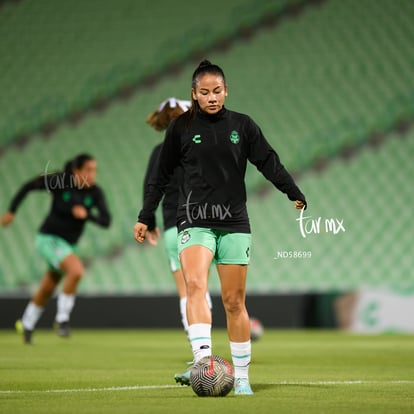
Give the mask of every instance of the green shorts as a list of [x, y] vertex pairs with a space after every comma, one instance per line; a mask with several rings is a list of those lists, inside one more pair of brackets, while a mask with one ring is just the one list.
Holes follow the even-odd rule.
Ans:
[[250, 259], [251, 241], [251, 234], [247, 233], [233, 233], [219, 230], [197, 227], [189, 228], [179, 233], [177, 240], [179, 254], [187, 247], [195, 245], [201, 245], [208, 248], [213, 252], [214, 258], [216, 264], [249, 264]]
[[171, 271], [174, 272], [182, 268], [179, 260], [177, 244], [177, 227], [172, 227], [165, 231], [164, 232], [164, 237], [165, 247]]
[[57, 236], [48, 234], [38, 233], [36, 235], [35, 242], [36, 248], [41, 255], [47, 262], [51, 270], [60, 271], [60, 265], [63, 260], [70, 254], [75, 253], [76, 247], [75, 245], [72, 245], [65, 240]]

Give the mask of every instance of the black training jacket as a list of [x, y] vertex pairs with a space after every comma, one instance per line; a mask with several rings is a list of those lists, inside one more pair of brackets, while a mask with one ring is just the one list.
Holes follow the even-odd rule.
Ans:
[[248, 160], [255, 165], [260, 172], [292, 201], [300, 200], [306, 203], [306, 199], [280, 161], [279, 156], [266, 140], [257, 124], [249, 116], [223, 108], [219, 113], [211, 115], [200, 112], [191, 120], [191, 112], [186, 112], [169, 125], [159, 156], [159, 168], [145, 188], [144, 205], [138, 217], [139, 221], [151, 227], [154, 221], [154, 213], [160, 201], [174, 169], [180, 165], [183, 169], [183, 179], [181, 183], [177, 214], [177, 225], [179, 231], [189, 227], [202, 227], [233, 232], [250, 233], [250, 226], [246, 206], [245, 172]]
[[[177, 209], [179, 197], [179, 182], [182, 178], [181, 168], [176, 168], [169, 182], [165, 188], [165, 193], [162, 202], [162, 212], [164, 231], [176, 226], [177, 214]], [[149, 184], [149, 183], [154, 181], [154, 175], [156, 175], [159, 168], [158, 163], [158, 158], [163, 144], [158, 144], [153, 150], [150, 156], [144, 180], [144, 196], [145, 194], [145, 189]], [[149, 230], [153, 230], [152, 226]], [[154, 221], [154, 227], [156, 224]]]
[[[39, 176], [23, 185], [14, 197], [9, 207], [10, 212], [15, 213], [25, 197], [30, 191], [37, 190], [42, 190], [51, 194], [52, 198], [52, 202], [50, 210], [39, 230], [40, 233], [55, 235], [62, 238], [71, 244], [76, 244], [82, 234], [86, 221], [91, 221], [103, 227], [109, 227], [110, 223], [110, 214], [108, 210], [103, 192], [97, 184], [91, 187], [77, 188], [74, 184], [72, 175], [63, 172], [54, 174]], [[71, 210], [74, 205], [82, 205], [87, 209], [88, 215], [86, 220], [76, 219], [72, 214]]]

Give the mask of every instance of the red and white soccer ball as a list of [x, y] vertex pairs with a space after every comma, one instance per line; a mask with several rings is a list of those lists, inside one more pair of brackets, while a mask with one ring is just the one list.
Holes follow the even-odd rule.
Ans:
[[252, 317], [250, 319], [250, 336], [252, 341], [255, 341], [262, 337], [262, 336], [264, 332], [264, 328], [262, 324], [259, 319]]
[[227, 360], [217, 355], [211, 355], [213, 356], [204, 357], [191, 368], [190, 381], [190, 385], [196, 394], [201, 397], [207, 397], [205, 396], [216, 397], [225, 396], [233, 389], [234, 383], [234, 375], [232, 366]]

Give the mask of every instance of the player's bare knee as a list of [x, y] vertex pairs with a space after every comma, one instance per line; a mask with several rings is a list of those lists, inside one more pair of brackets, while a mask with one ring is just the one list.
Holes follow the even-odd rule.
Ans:
[[187, 297], [191, 297], [196, 296], [204, 297], [206, 293], [206, 288], [204, 283], [202, 283], [196, 279], [190, 280], [192, 279], [188, 280], [186, 284], [187, 288]]
[[226, 313], [231, 314], [239, 314], [244, 311], [245, 306], [244, 301], [244, 296], [242, 296], [235, 294], [228, 294], [222, 296], [223, 305], [226, 312]]
[[66, 274], [66, 277], [75, 280], [73, 281], [78, 281], [82, 278], [84, 273], [84, 269], [81, 263], [79, 263], [69, 268]]

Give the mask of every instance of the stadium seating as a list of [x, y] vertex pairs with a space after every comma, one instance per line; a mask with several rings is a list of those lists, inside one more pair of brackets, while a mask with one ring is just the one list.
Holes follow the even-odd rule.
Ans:
[[[396, 286], [403, 286], [402, 274], [413, 264], [407, 250], [407, 237], [400, 220], [409, 220], [409, 210], [395, 202], [412, 171], [413, 133], [402, 139], [390, 132], [400, 119], [412, 119], [414, 112], [413, 49], [414, 34], [409, 16], [414, 17], [413, 2], [332, 0], [279, 22], [276, 26], [261, 30], [247, 41], [240, 39], [230, 49], [212, 51], [209, 58], [224, 67], [229, 85], [228, 107], [251, 115], [277, 150], [288, 170], [301, 173], [299, 184], [309, 199], [310, 207], [306, 214], [315, 217], [344, 219], [346, 233], [300, 236], [296, 211], [283, 195], [274, 192], [253, 166], [248, 168], [247, 183], [254, 241], [249, 290], [262, 292], [349, 289], [366, 284], [383, 284], [393, 273]], [[125, 102], [120, 100], [101, 112], [91, 112], [79, 123], [64, 123], [49, 139], [38, 133], [26, 146], [9, 148], [3, 155], [0, 165], [2, 188], [1, 209], [6, 210], [9, 199], [21, 183], [35, 175], [61, 168], [66, 159], [80, 152], [90, 152], [99, 160], [98, 180], [106, 192], [113, 217], [113, 225], [108, 231], [89, 225], [79, 248], [88, 265], [88, 271], [81, 288], [83, 293], [168, 293], [175, 289], [161, 248], [138, 248], [132, 238], [132, 229], [141, 200], [143, 174], [151, 148], [163, 138], [144, 123], [145, 117], [166, 96], [187, 97], [194, 63], [189, 63], [177, 74], [164, 76], [152, 88], [144, 89]], [[32, 123], [30, 129], [45, 116], [57, 117], [49, 108], [65, 113], [64, 103], [88, 105], [101, 94], [113, 93], [121, 83], [136, 81], [161, 54], [157, 70], [205, 44], [194, 27], [188, 27], [188, 43], [178, 36], [170, 39], [171, 25], [158, 24], [153, 49], [147, 50], [147, 40], [134, 37], [133, 19], [142, 19], [127, 0], [122, 0], [108, 28], [115, 36], [112, 44], [102, 47], [103, 33], [92, 35], [90, 56], [80, 46], [69, 53], [70, 45], [76, 44], [69, 28], [61, 40], [62, 54], [54, 55], [53, 74], [40, 64], [42, 57], [32, 57], [40, 74], [22, 83], [15, 82], [24, 63], [20, 47], [18, 61], [0, 81], [0, 85], [7, 93], [0, 100], [5, 115], [0, 122], [0, 130], [14, 133], [0, 135], [2, 139], [16, 134], [14, 127]], [[3, 292], [27, 291], [35, 285], [45, 266], [33, 247], [34, 234], [48, 208], [48, 195], [31, 194], [22, 206], [12, 227], [1, 232], [0, 286]], [[48, 30], [37, 38], [51, 40], [50, 32], [67, 17], [66, 28], [80, 15], [77, 28], [103, 28], [109, 12], [89, 2], [72, 8], [67, 5], [57, 11], [45, 0], [36, 3], [24, 1], [17, 7], [2, 10], [0, 20], [0, 54], [8, 41], [10, 50], [16, 49], [9, 24], [36, 29], [41, 21]], [[239, 25], [255, 26], [266, 14], [274, 11], [274, 2], [246, 2], [241, 2], [236, 14], [226, 3], [219, 7], [224, 12], [212, 38], [231, 36]], [[273, 259], [278, 251], [311, 251], [311, 259]], [[386, 131], [386, 143], [378, 148], [365, 145], [375, 131]], [[166, 17], [161, 5], [148, 3], [145, 16], [158, 15], [161, 23]], [[132, 52], [136, 44], [141, 56], [147, 56], [149, 65], [137, 72], [137, 59]], [[346, 162], [339, 157], [347, 147], [357, 147], [355, 157]], [[90, 65], [81, 65], [65, 76], [71, 60], [81, 61], [90, 57]], [[310, 169], [321, 157], [329, 161], [322, 173]], [[127, 9], [132, 17], [123, 25], [119, 24]], [[219, 287], [214, 272], [211, 278], [213, 290]], [[72, 79], [89, 88], [75, 89]], [[114, 51], [124, 38], [126, 49]], [[179, 43], [188, 47], [175, 55]], [[44, 75], [51, 82], [34, 81]], [[58, 15], [46, 18], [45, 9]], [[5, 78], [17, 87], [8, 89]], [[288, 1], [279, 1], [276, 6], [281, 7]], [[28, 90], [23, 97], [20, 87]], [[188, 14], [180, 17], [182, 25]], [[106, 51], [112, 54], [109, 62]]]
[[[309, 209], [304, 212], [304, 224], [309, 232], [304, 239], [300, 231], [298, 216], [284, 196], [271, 192], [264, 197], [251, 199], [249, 205], [254, 240], [249, 282], [250, 289], [254, 291], [316, 292], [349, 291], [363, 287], [389, 288], [409, 292], [414, 291], [413, 279], [409, 277], [414, 260], [410, 252], [411, 224], [411, 209], [403, 207], [414, 202], [414, 195], [406, 190], [408, 181], [414, 172], [414, 168], [411, 159], [414, 148], [414, 130], [407, 135], [391, 134], [380, 148], [365, 147], [351, 159], [335, 158], [322, 173], [314, 171], [305, 173], [299, 182], [309, 201]], [[343, 220], [344, 231], [339, 230], [337, 234], [325, 229], [325, 219]], [[311, 219], [316, 221], [321, 217], [320, 233], [312, 232]], [[303, 256], [295, 259], [287, 257], [286, 252]], [[312, 257], [307, 257], [308, 251]]]
[[34, 2], [23, 2], [18, 6], [6, 5], [0, 14], [0, 54], [2, 58], [0, 109], [2, 116], [0, 120], [0, 146], [5, 144], [22, 135], [33, 133], [46, 125], [59, 122], [70, 114], [85, 110], [99, 100], [109, 98], [125, 87], [139, 83], [145, 78], [161, 73], [174, 64], [180, 63], [196, 51], [209, 49], [214, 43], [232, 36], [244, 23], [252, 24], [271, 10], [277, 10], [294, 0], [263, 1], [257, 4], [246, 0], [238, 0], [230, 2], [211, 1], [208, 8], [201, 13], [196, 2], [175, 2], [172, 14], [170, 1], [155, 1], [107, 0], [75, 1], [57, 6], [53, 0], [42, 0]]

